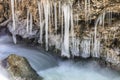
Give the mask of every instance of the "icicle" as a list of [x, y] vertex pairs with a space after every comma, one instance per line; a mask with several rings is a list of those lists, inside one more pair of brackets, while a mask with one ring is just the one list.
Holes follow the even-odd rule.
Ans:
[[59, 25], [61, 21], [61, 2], [59, 0]]
[[17, 42], [16, 35], [13, 34], [12, 36], [14, 44], [18, 43]]
[[[96, 22], [95, 25], [95, 27], [94, 32], [95, 30], [94, 35], [95, 33], [94, 38], [94, 44], [93, 53], [93, 57], [99, 57], [98, 53], [99, 54], [97, 51], [98, 51], [97, 48], [97, 27], [99, 22], [101, 18], [102, 17], [99, 17]], [[96, 56], [96, 54], [97, 54], [97, 55]]]
[[94, 44], [93, 53], [93, 57], [99, 57], [100, 55], [99, 50], [100, 46], [100, 42], [97, 38], [97, 27], [100, 25], [104, 24], [104, 19], [102, 18], [105, 18], [105, 12], [101, 14], [100, 15], [96, 21], [95, 23], [94, 34]]
[[27, 10], [27, 23], [26, 32], [29, 33], [29, 10]]
[[11, 0], [11, 2], [12, 14], [13, 26], [13, 30], [17, 29], [16, 28], [15, 21], [15, 15], [14, 4], [14, 0]]
[[74, 44], [74, 36], [75, 38], [74, 33], [74, 24], [73, 19], [73, 15], [72, 4], [71, 7], [71, 29], [72, 41]]
[[[72, 41], [72, 46], [71, 46], [71, 54], [72, 54], [72, 56], [74, 57], [74, 56], [80, 56], [79, 52], [80, 52], [79, 47], [80, 44], [79, 44], [80, 42], [79, 39], [74, 38], [74, 40]], [[74, 42], [73, 42], [74, 41]]]
[[92, 56], [95, 57], [100, 57], [100, 41], [96, 39], [94, 43], [94, 52]]
[[[54, 3], [54, 9], [55, 21], [55, 29], [56, 37], [57, 37], [57, 3]], [[57, 47], [57, 40], [55, 40], [56, 46], [54, 47]], [[58, 38], [56, 38], [54, 38], [56, 39]]]
[[[74, 27], [73, 16], [72, 3], [70, 7], [71, 7], [71, 32], [72, 40], [71, 53], [73, 57], [75, 56], [79, 56], [79, 41], [80, 43], [79, 39], [76, 39], [74, 32]], [[78, 21], [78, 17], [77, 16], [77, 21]], [[78, 22], [77, 23], [78, 26]]]
[[33, 25], [32, 13], [31, 15], [30, 13], [30, 35], [32, 33]]
[[48, 0], [47, 1], [46, 3], [43, 3], [44, 8], [45, 20], [45, 38], [46, 46], [46, 50], [48, 50], [48, 28], [49, 24], [48, 26], [49, 21], [48, 23], [49, 19], [49, 6], [50, 8]]
[[57, 33], [57, 12], [56, 5], [58, 4], [54, 3], [54, 9], [55, 21], [55, 30]]
[[42, 24], [42, 11], [43, 13], [42, 8], [42, 2], [41, 5], [39, 1], [38, 3], [38, 7], [39, 13], [39, 19], [40, 23], [39, 21], [40, 26], [39, 24], [40, 28], [40, 37], [38, 42], [40, 43], [44, 42], [42, 41], [43, 37], [43, 31], [44, 21]]
[[103, 21], [102, 19], [103, 23], [102, 21], [103, 25], [103, 29], [104, 27], [104, 22], [105, 24], [104, 20], [105, 22], [105, 16], [106, 14], [104, 10], [103, 15]]
[[91, 57], [90, 56], [90, 52], [91, 48], [90, 50], [91, 41], [89, 40], [84, 40], [81, 42], [82, 54], [81, 56], [85, 58]]
[[109, 26], [111, 26], [112, 22], [112, 12], [110, 7], [109, 12]]
[[79, 15], [77, 13], [77, 25], [78, 27], [79, 19]]
[[65, 26], [64, 31], [64, 39], [62, 47], [62, 51], [61, 55], [64, 56], [68, 57], [69, 58], [70, 58], [69, 47], [69, 32], [70, 24], [69, 26], [70, 22], [70, 17], [71, 13], [70, 6], [65, 4], [66, 5], [63, 5], [64, 19], [64, 24], [65, 24], [64, 28]]
[[[64, 18], [63, 13], [64, 13], [62, 9], [62, 13], [61, 16], [62, 14], [61, 25], [61, 43], [63, 43], [63, 39], [64, 31], [63, 33], [64, 28], [63, 30], [64, 26]], [[62, 46], [61, 49], [62, 51]]]
[[53, 14], [52, 9], [53, 11], [52, 6], [52, 2], [50, 2], [50, 6], [49, 13], [49, 25], [50, 23], [49, 28], [49, 35], [52, 35], [52, 31], [53, 33], [52, 28], [52, 22], [53, 24], [52, 19], [52, 12]]

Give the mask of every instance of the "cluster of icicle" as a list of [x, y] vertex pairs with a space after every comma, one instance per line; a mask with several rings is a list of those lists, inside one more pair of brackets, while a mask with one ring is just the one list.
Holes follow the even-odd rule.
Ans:
[[[77, 56], [87, 57], [91, 56], [96, 57], [100, 57], [100, 39], [97, 38], [97, 26], [100, 25], [104, 24], [105, 12], [101, 15], [98, 18], [95, 25], [94, 35], [94, 39], [85, 39], [81, 41], [80, 40], [80, 39], [76, 37], [74, 30], [74, 26], [76, 22], [74, 21], [77, 19], [74, 19], [73, 12], [72, 4], [68, 3], [63, 3], [59, 1], [59, 3], [53, 2], [49, 0], [40, 0], [42, 1], [38, 1], [38, 5], [39, 21], [40, 33], [39, 40], [38, 42], [42, 44], [44, 42], [43, 40], [44, 36], [43, 33], [45, 30], [45, 42], [46, 50], [49, 50], [49, 35], [52, 34], [52, 31], [50, 31], [51, 24], [54, 24], [54, 30], [55, 30], [54, 34], [56, 35], [58, 34], [57, 29], [58, 31], [58, 24], [60, 24], [61, 30], [61, 42], [60, 40], [61, 46], [61, 55], [70, 58], [72, 55], [72, 57]], [[27, 22], [26, 31], [30, 33], [32, 32], [32, 26], [33, 28], [32, 21], [32, 14], [31, 14], [28, 9], [27, 14]], [[87, 21], [90, 17], [90, 0], [85, 0], [85, 17]], [[13, 24], [13, 28], [15, 31], [15, 19], [14, 0], [11, 0], [12, 14]], [[93, 46], [91, 49], [91, 45]], [[55, 43], [57, 43], [56, 41]], [[78, 22], [77, 23], [78, 25]]]

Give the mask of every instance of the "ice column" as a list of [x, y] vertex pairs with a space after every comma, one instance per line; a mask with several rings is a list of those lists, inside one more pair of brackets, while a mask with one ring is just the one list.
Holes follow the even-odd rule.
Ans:
[[63, 8], [64, 20], [64, 39], [62, 45], [62, 50], [61, 53], [62, 51], [61, 55], [63, 56], [67, 56], [66, 57], [70, 58], [69, 47], [69, 32], [70, 24], [70, 20], [71, 10], [70, 5], [64, 4], [62, 8]]

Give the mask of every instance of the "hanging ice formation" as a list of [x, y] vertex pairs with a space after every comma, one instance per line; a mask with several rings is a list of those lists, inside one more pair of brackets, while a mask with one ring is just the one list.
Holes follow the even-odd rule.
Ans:
[[[54, 3], [54, 9], [55, 21], [54, 20], [55, 24], [55, 32], [56, 38], [54, 39], [57, 39], [57, 7], [57, 3]], [[57, 47], [57, 40], [55, 42], [56, 45], [54, 46]]]
[[27, 10], [27, 23], [26, 32], [29, 33], [29, 10]]
[[32, 34], [33, 24], [32, 14], [28, 11], [30, 10], [27, 10], [27, 22], [26, 31], [28, 34]]
[[50, 12], [49, 9], [50, 11], [50, 5], [48, 0], [43, 2], [44, 9], [45, 21], [45, 38], [46, 46], [46, 50], [48, 50], [48, 30], [49, 22], [49, 18], [50, 14], [49, 16]]
[[82, 52], [81, 56], [85, 58], [89, 57], [91, 52], [91, 40], [87, 39], [86, 40], [82, 40], [81, 44]]
[[[53, 35], [56, 41], [53, 42], [57, 43], [60, 43], [61, 48], [61, 55], [70, 58], [72, 55], [72, 57], [77, 56], [88, 57], [91, 55], [94, 57], [100, 57], [100, 38], [98, 38], [99, 35], [97, 29], [98, 31], [98, 26], [103, 26], [104, 28], [104, 24], [105, 16], [106, 12], [104, 10], [103, 12], [98, 18], [96, 21], [94, 29], [94, 34], [91, 36], [94, 37], [92, 41], [92, 39], [87, 39], [80, 41], [79, 37], [77, 37], [76, 32], [76, 24], [78, 28], [79, 26], [79, 14], [75, 15], [73, 15], [73, 11], [72, 4], [68, 3], [65, 4], [60, 1], [58, 3], [56, 2], [51, 2], [51, 0], [38, 0], [37, 6], [38, 4], [39, 22], [39, 27], [40, 31], [39, 40], [38, 42], [42, 44], [43, 44], [44, 41], [42, 40], [45, 40], [45, 46], [47, 51], [49, 47], [48, 46], [50, 38], [49, 38], [50, 36], [48, 35]], [[27, 11], [27, 21], [26, 32], [29, 34], [31, 34], [33, 30], [33, 18], [32, 14], [28, 8]], [[91, 16], [90, 18], [91, 11], [90, 9], [91, 5], [91, 0], [85, 0], [85, 20], [86, 22], [90, 20]], [[18, 5], [15, 5], [16, 2], [17, 4], [17, 0], [11, 0], [12, 17], [13, 23], [13, 30], [17, 29], [15, 25], [15, 19], [17, 22], [17, 19], [15, 17], [15, 11], [14, 7]], [[60, 32], [61, 34], [60, 42], [59, 42], [58, 37], [59, 33], [56, 31], [61, 30]], [[111, 10], [109, 10], [109, 17], [111, 21], [112, 15], [110, 14], [112, 14]], [[13, 35], [13, 39], [14, 43], [16, 43], [16, 39], [15, 35]], [[21, 0], [22, 4], [24, 2]], [[57, 46], [57, 45], [58, 44], [54, 45]], [[111, 23], [110, 20], [109, 22]], [[45, 33], [45, 38], [44, 36]], [[81, 51], [82, 53], [79, 52]], [[52, 26], [54, 27], [51, 27]], [[80, 50], [81, 49], [83, 50]]]
[[30, 15], [30, 32], [28, 33], [32, 34], [33, 24], [32, 13]]
[[109, 20], [109, 26], [111, 26], [112, 22], [112, 14], [111, 7], [108, 12], [109, 12], [109, 16], [108, 14], [109, 18], [108, 17]]
[[94, 34], [94, 44], [92, 56], [95, 57], [100, 57], [100, 41], [97, 36], [98, 36], [97, 33], [97, 27], [101, 25], [104, 27], [104, 23], [105, 15], [105, 11], [101, 14], [100, 15], [98, 18], [95, 23]]
[[55, 30], [57, 34], [57, 8], [56, 10], [57, 3], [54, 3], [54, 9], [55, 21]]
[[12, 37], [14, 44], [18, 43], [17, 42], [16, 35], [13, 34]]
[[[73, 15], [72, 4], [70, 5], [71, 9], [71, 15], [70, 13], [71, 19], [71, 44], [70, 49], [72, 50], [70, 50], [73, 57], [76, 56], [80, 56], [80, 53], [79, 48], [80, 42], [79, 38], [77, 39], [74, 32], [74, 28]], [[78, 21], [77, 23], [78, 26]], [[78, 20], [78, 16], [77, 19]]]
[[43, 43], [42, 39], [43, 41], [43, 31], [44, 21], [42, 21], [43, 18], [42, 17], [44, 12], [43, 11], [43, 4], [39, 2], [38, 1], [38, 5], [39, 17], [39, 22], [40, 32], [39, 41], [37, 42], [42, 43]]
[[11, 0], [11, 4], [12, 14], [13, 25], [13, 29], [14, 31], [16, 27], [15, 22], [15, 11], [14, 4], [14, 0]]
[[70, 20], [71, 10], [70, 5], [65, 4], [61, 7], [63, 8], [64, 20], [64, 37], [63, 41], [61, 54], [62, 56], [66, 56], [66, 57], [70, 58], [69, 45], [69, 34], [70, 22], [71, 18]]
[[[13, 0], [11, 0], [11, 5], [12, 17], [13, 24], [11, 25], [13, 26], [12, 30], [15, 31], [16, 27], [15, 22], [15, 1]], [[12, 35], [13, 41], [15, 44], [17, 43], [16, 36], [15, 34]]]
[[80, 56], [80, 50], [79, 46], [80, 44], [80, 40], [76, 38], [72, 38], [72, 46], [70, 47], [72, 56], [74, 57], [75, 56]]

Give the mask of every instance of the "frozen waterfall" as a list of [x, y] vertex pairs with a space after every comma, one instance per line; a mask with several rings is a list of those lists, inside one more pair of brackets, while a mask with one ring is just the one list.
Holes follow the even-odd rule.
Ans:
[[[78, 13], [75, 15], [74, 16], [73, 9], [73, 4], [69, 3], [62, 3], [61, 1], [57, 2], [53, 2], [49, 0], [40, 0], [42, 1], [37, 1], [38, 15], [39, 32], [39, 36], [38, 43], [40, 43], [42, 46], [45, 41], [45, 47], [47, 51], [49, 50], [49, 46], [51, 46], [49, 42], [51, 41], [50, 38], [50, 36], [54, 35], [54, 42], [56, 50], [59, 49], [61, 49], [61, 55], [69, 58], [72, 57], [77, 56], [88, 57], [91, 55], [94, 57], [100, 57], [100, 51], [101, 47], [100, 38], [98, 32], [98, 26], [101, 25], [104, 27], [104, 22], [106, 15], [105, 17], [106, 12], [104, 10], [103, 12], [98, 18], [96, 21], [94, 29], [94, 33], [93, 34], [90, 38], [94, 38], [92, 41], [91, 39], [85, 40], [79, 40], [82, 38], [78, 37], [77, 38], [76, 29], [75, 31], [76, 26], [79, 27], [79, 13]], [[28, 34], [32, 34], [34, 25], [32, 24], [34, 24], [33, 19], [34, 21], [34, 15], [29, 8], [30, 7], [27, 7], [26, 22], [26, 31]], [[85, 0], [84, 9], [83, 7], [85, 14], [85, 24], [88, 24], [88, 20], [90, 20], [91, 16], [90, 17], [91, 11], [90, 9], [91, 5], [91, 0]], [[11, 0], [11, 7], [13, 23], [13, 28], [14, 30], [17, 29], [15, 25], [15, 11], [14, 7], [18, 5], [15, 4], [18, 3], [13, 1], [15, 0]], [[17, 41], [15, 35], [14, 34], [13, 38], [15, 44]], [[110, 14], [109, 18], [111, 19], [112, 17], [111, 12], [109, 9]], [[58, 46], [59, 43], [60, 48], [56, 47]], [[59, 39], [58, 36], [58, 35], [60, 35]], [[80, 7], [79, 3], [78, 4]], [[79, 35], [81, 35], [80, 33]]]

